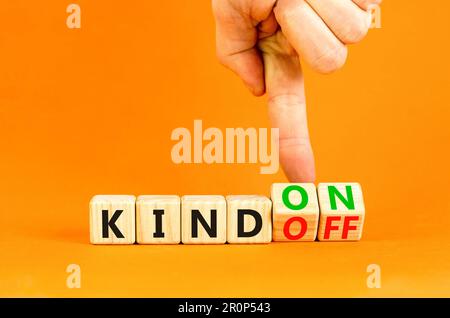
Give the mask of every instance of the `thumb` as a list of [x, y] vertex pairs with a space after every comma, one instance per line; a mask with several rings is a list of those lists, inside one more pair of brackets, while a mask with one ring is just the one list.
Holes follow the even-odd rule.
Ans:
[[288, 178], [292, 182], [315, 182], [315, 169], [314, 158], [310, 142], [308, 130], [303, 75], [298, 56], [281, 32], [277, 32], [276, 34], [260, 41], [259, 46], [263, 56], [265, 75], [265, 81], [268, 98], [269, 116], [273, 127], [279, 128], [280, 136], [280, 158], [281, 164]]

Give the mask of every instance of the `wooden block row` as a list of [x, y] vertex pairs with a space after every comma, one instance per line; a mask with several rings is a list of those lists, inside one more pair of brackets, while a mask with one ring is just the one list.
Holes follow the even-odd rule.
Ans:
[[186, 195], [181, 198], [174, 195], [142, 195], [137, 198], [131, 195], [95, 195], [90, 202], [90, 240], [92, 244], [132, 244], [136, 242], [140, 244], [183, 244], [266, 243], [277, 241], [355, 241], [360, 240], [363, 228], [365, 210], [361, 188], [358, 183], [320, 183], [317, 190], [314, 184], [304, 183], [275, 183], [271, 189], [271, 199], [258, 195], [232, 195], [225, 197], [218, 195]]

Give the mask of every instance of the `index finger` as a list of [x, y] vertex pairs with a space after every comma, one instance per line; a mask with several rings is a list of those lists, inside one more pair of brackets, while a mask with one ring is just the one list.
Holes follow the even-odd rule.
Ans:
[[282, 33], [279, 32], [273, 36], [263, 40], [260, 43], [260, 48], [262, 52], [265, 70], [265, 75], [266, 89], [268, 94], [269, 112], [271, 122], [274, 127], [279, 128], [280, 136], [279, 145], [281, 164], [288, 178], [292, 182], [314, 182], [315, 178], [315, 169], [314, 158], [309, 136], [307, 121], [306, 104], [305, 100], [303, 75], [298, 56], [294, 49], [289, 44]]

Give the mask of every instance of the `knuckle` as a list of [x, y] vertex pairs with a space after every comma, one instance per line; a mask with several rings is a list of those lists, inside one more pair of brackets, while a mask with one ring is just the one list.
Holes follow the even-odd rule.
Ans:
[[347, 50], [346, 46], [342, 45], [336, 45], [336, 46], [323, 52], [311, 65], [315, 70], [321, 73], [326, 74], [331, 73], [341, 68], [345, 63], [347, 56]]
[[305, 152], [311, 149], [311, 145], [310, 142], [309, 137], [303, 136], [293, 136], [290, 135], [286, 136], [280, 136], [279, 141], [279, 147], [280, 151], [289, 151], [293, 149], [297, 150], [298, 151]]
[[269, 97], [269, 105], [276, 109], [277, 112], [283, 112], [288, 113], [296, 109], [305, 109], [305, 100], [303, 95], [294, 94], [284, 93], [286, 94], [280, 94], [274, 95]]

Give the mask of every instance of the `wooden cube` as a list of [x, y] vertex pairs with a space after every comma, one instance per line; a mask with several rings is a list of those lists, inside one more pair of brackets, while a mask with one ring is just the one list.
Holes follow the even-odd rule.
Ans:
[[316, 238], [319, 219], [319, 206], [317, 198], [316, 188], [313, 183], [274, 183], [271, 188], [271, 197], [273, 204], [273, 241], [314, 241]]
[[226, 197], [227, 205], [227, 239], [228, 243], [270, 243], [272, 240], [272, 215], [271, 211], [272, 207], [272, 203], [266, 196], [252, 195], [231, 195]]
[[135, 243], [135, 206], [136, 198], [132, 195], [95, 195], [90, 202], [90, 240], [92, 244], [131, 244]]
[[142, 195], [137, 198], [136, 205], [137, 240], [138, 244], [176, 244], [180, 243], [181, 231], [181, 208], [180, 197], [175, 195]]
[[226, 202], [224, 197], [219, 195], [186, 195], [182, 197], [182, 212], [181, 216], [182, 220], [182, 243], [187, 244], [224, 244], [226, 241], [226, 229], [227, 225], [226, 212]]
[[318, 187], [318, 193], [320, 209], [320, 215], [318, 239], [321, 241], [355, 241], [360, 240], [362, 233], [365, 214], [365, 210], [361, 186], [357, 183], [321, 183]]

